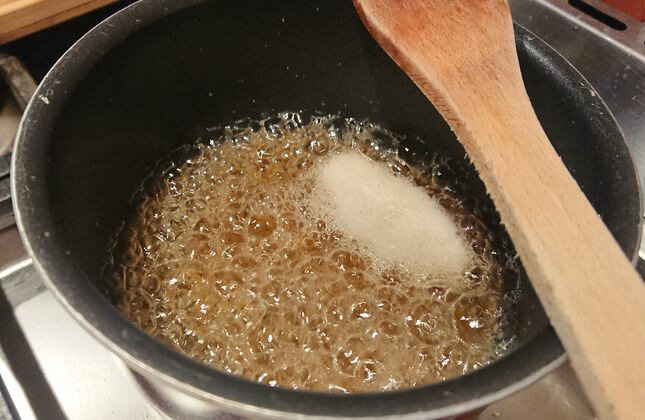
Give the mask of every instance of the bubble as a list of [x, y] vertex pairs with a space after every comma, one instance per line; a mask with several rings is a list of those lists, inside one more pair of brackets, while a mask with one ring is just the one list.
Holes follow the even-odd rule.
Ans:
[[[272, 386], [342, 393], [393, 390], [447, 379], [487, 364], [504, 353], [514, 338], [501, 332], [517, 292], [518, 269], [512, 251], [484, 221], [488, 214], [459, 179], [459, 167], [454, 162], [414, 150], [414, 141], [399, 145], [402, 138], [366, 121], [319, 115], [308, 120], [298, 113], [283, 113], [260, 121], [244, 120], [230, 126], [208, 131], [214, 138], [205, 138], [160, 163], [136, 192], [132, 216], [120, 228], [104, 269], [116, 305], [130, 320], [151, 335], [191, 357], [218, 369]], [[408, 272], [404, 267], [385, 264], [330, 221], [311, 210], [315, 171], [334, 153], [355, 150], [388, 167], [397, 176], [409, 178], [449, 210], [475, 257], [466, 271], [448, 274]]]

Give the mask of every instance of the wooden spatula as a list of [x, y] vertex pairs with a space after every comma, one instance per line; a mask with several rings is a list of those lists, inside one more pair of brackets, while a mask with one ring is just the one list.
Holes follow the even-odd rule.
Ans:
[[433, 103], [450, 125], [472, 160], [493, 199], [541, 301], [567, 352], [591, 403], [603, 419], [645, 419], [645, 286], [552, 147], [537, 118], [524, 88], [515, 47], [512, 22], [507, 0], [353, 0], [360, 16], [372, 35]]

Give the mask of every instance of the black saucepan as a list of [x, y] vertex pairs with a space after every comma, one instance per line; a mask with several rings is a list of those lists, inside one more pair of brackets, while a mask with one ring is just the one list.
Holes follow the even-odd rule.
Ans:
[[[349, 0], [215, 1], [193, 0], [141, 0], [98, 25], [78, 42], [57, 63], [42, 82], [23, 117], [13, 159], [12, 182], [15, 213], [24, 242], [51, 290], [81, 323], [124, 361], [148, 389], [154, 390], [176, 408], [197, 410], [205, 418], [219, 409], [240, 414], [285, 417], [291, 415], [444, 417], [473, 409], [515, 392], [555, 368], [564, 360], [564, 352], [526, 280], [519, 305], [517, 346], [508, 356], [474, 373], [442, 383], [395, 392], [347, 396], [295, 391], [267, 387], [214, 370], [180, 355], [149, 337], [120, 315], [103, 294], [100, 274], [108, 243], [119, 221], [125, 217], [132, 192], [154, 162], [172, 150], [205, 134], [209, 127], [286, 110], [340, 114], [370, 120], [395, 132], [426, 140], [426, 146], [443, 155], [463, 159], [465, 153], [440, 115], [364, 30]], [[562, 58], [528, 31], [516, 26], [517, 47], [527, 90], [546, 132], [566, 164], [627, 255], [633, 258], [639, 242], [640, 200], [636, 174], [621, 133], [607, 108], [586, 81]]]

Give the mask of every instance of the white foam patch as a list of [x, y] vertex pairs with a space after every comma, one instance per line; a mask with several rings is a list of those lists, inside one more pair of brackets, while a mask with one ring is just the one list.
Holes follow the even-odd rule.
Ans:
[[313, 211], [368, 249], [377, 258], [388, 264], [398, 264], [411, 271], [424, 274], [457, 272], [464, 269], [473, 255], [449, 213], [423, 189], [415, 185], [409, 180], [393, 174], [385, 164], [373, 161], [359, 153], [351, 151], [333, 155], [323, 164], [317, 173], [312, 203]]

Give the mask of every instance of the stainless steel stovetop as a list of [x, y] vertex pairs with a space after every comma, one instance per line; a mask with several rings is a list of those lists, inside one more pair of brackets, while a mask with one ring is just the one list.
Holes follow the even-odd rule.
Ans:
[[[0, 391], [5, 400], [0, 399], [0, 418], [87, 419], [157, 419], [163, 417], [142, 395], [114, 357], [74, 321], [43, 285], [22, 248], [16, 229], [11, 223], [3, 229], [0, 219], [0, 375]], [[614, 29], [572, 7], [568, 0], [510, 0], [515, 21], [532, 31], [568, 59], [593, 85], [612, 111], [624, 133], [640, 173], [641, 185], [645, 185], [645, 24], [637, 22], [607, 7], [598, 0], [585, 0], [589, 4], [608, 13], [627, 25], [625, 30]], [[565, 364], [553, 373], [513, 396], [490, 406], [479, 418], [484, 419], [591, 419], [593, 414], [571, 369]], [[0, 137], [6, 137], [14, 130], [19, 114], [17, 105], [0, 101]], [[0, 202], [4, 192], [0, 190]]]

